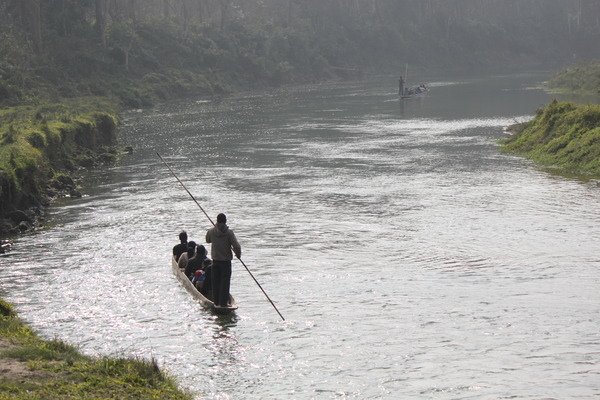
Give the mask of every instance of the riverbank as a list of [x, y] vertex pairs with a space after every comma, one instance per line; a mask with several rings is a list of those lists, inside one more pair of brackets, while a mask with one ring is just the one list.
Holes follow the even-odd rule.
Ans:
[[174, 379], [160, 370], [154, 359], [150, 361], [103, 357], [98, 358], [82, 355], [76, 348], [58, 340], [43, 340], [18, 318], [11, 305], [0, 298], [0, 398], [21, 399], [156, 399], [191, 400], [193, 396], [178, 389]]
[[581, 105], [553, 100], [553, 102], [538, 111], [532, 121], [512, 127], [514, 133], [501, 144], [504, 151], [527, 157], [539, 164], [561, 174], [580, 177], [585, 179], [600, 178], [600, 105]]
[[590, 63], [577, 65], [566, 69], [558, 73], [549, 80], [548, 87], [551, 91], [561, 93], [574, 93], [590, 95], [600, 95], [600, 62], [596, 61]]
[[80, 197], [74, 177], [80, 168], [90, 168], [102, 163], [114, 161], [118, 155], [116, 147], [116, 130], [118, 122], [117, 107], [107, 99], [97, 98], [78, 98], [53, 104], [45, 102], [37, 105], [24, 105], [5, 108], [0, 110], [0, 235], [8, 235], [30, 230], [43, 215], [43, 211], [53, 198], [61, 196]]

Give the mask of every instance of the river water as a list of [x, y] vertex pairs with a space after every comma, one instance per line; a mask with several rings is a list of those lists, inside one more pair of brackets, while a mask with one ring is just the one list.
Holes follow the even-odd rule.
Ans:
[[[476, 79], [430, 80], [432, 88], [427, 98], [398, 101], [394, 79], [383, 78], [364, 82], [295, 87], [273, 92], [248, 93], [217, 101], [188, 101], [125, 114], [120, 138], [135, 151], [113, 167], [89, 174], [82, 183], [85, 198], [60, 200], [48, 213], [48, 228], [17, 240], [12, 256], [0, 259], [0, 294], [15, 304], [22, 317], [45, 337], [65, 339], [89, 354], [153, 357], [184, 386], [206, 399], [385, 399], [408, 398], [441, 399], [587, 399], [600, 397], [600, 188], [596, 183], [570, 180], [539, 171], [530, 161], [500, 153], [497, 144], [506, 125], [527, 119], [551, 98], [538, 88], [545, 75], [523, 75]], [[231, 289], [240, 308], [234, 317], [215, 317], [193, 300], [171, 273], [169, 254], [182, 228], [201, 243], [209, 222], [156, 156], [156, 150], [167, 159], [212, 218], [224, 211], [243, 248], [243, 259], [287, 319], [283, 323], [243, 267], [235, 262]]]

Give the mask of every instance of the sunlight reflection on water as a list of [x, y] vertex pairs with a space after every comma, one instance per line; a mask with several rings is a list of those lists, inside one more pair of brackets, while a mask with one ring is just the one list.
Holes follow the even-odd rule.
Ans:
[[[600, 192], [595, 185], [553, 177], [535, 169], [528, 161], [499, 153], [496, 143], [505, 125], [526, 119], [548, 96], [538, 91], [508, 90], [537, 84], [527, 77], [451, 85], [433, 83], [429, 97], [402, 104], [389, 89], [364, 83], [293, 88], [266, 96], [251, 94], [211, 103], [185, 102], [125, 115], [120, 139], [136, 152], [112, 168], [90, 174], [83, 183], [87, 198], [60, 201], [47, 217], [52, 228], [19, 239], [12, 257], [0, 259], [1, 294], [16, 304], [22, 316], [46, 337], [59, 337], [79, 345], [86, 353], [154, 357], [184, 385], [207, 398], [493, 398], [592, 397], [600, 395], [599, 373], [600, 336], [598, 332], [600, 260]], [[182, 228], [200, 242], [209, 223], [156, 157], [158, 149], [210, 215], [225, 212], [244, 249], [244, 260], [287, 319], [283, 324], [242, 267], [235, 264], [232, 287], [240, 308], [234, 317], [215, 317], [195, 303], [171, 274], [168, 254]]]

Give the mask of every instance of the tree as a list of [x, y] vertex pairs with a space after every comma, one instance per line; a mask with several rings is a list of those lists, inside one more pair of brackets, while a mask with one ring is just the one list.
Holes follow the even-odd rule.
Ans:
[[107, 45], [106, 36], [106, 0], [95, 0], [96, 29], [102, 45], [105, 49]]
[[205, 7], [204, 0], [197, 0], [198, 20], [201, 23], [203, 23], [205, 18]]
[[40, 4], [40, 0], [21, 0], [20, 4], [21, 16], [27, 26], [30, 37], [33, 43], [33, 48], [36, 53], [40, 53], [42, 46], [42, 25]]
[[169, 0], [163, 0], [163, 16], [165, 20], [168, 20], [170, 17], [170, 10], [171, 6], [170, 5]]
[[120, 49], [123, 55], [123, 64], [126, 71], [129, 71], [129, 59], [131, 50], [138, 39], [133, 22], [134, 21], [129, 20], [127, 21], [117, 22], [112, 24], [110, 28], [110, 40], [111, 46]]
[[219, 0], [220, 12], [220, 18], [221, 16], [220, 23], [220, 27], [222, 30], [224, 29], [229, 17], [229, 11], [231, 4], [231, 0]]

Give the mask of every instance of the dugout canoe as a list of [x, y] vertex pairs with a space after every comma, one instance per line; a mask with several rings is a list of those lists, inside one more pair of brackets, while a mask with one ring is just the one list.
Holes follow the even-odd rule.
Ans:
[[196, 288], [186, 276], [184, 272], [179, 268], [177, 263], [172, 256], [172, 268], [173, 272], [177, 278], [183, 285], [188, 292], [205, 307], [209, 309], [218, 314], [227, 314], [235, 311], [238, 307], [233, 296], [229, 295], [229, 305], [226, 307], [218, 307], [214, 305], [213, 301], [206, 297], [199, 291]]

